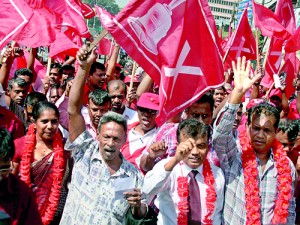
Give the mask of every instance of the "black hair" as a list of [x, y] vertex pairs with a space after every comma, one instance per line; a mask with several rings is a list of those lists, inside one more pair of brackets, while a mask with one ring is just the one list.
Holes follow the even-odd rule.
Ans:
[[287, 133], [288, 141], [290, 142], [294, 142], [296, 139], [300, 130], [299, 124], [300, 120], [295, 120], [281, 119], [279, 123], [279, 125], [277, 131], [278, 132], [282, 131], [283, 133]]
[[211, 90], [211, 94], [213, 95], [215, 91], [216, 90], [220, 90], [221, 88], [224, 92], [225, 94], [226, 92], [226, 90], [224, 86], [222, 86]]
[[14, 74], [14, 78], [16, 78], [20, 76], [21, 75], [30, 77], [31, 81], [33, 80], [33, 74], [31, 70], [26, 68], [22, 68], [17, 70], [16, 70]]
[[64, 65], [60, 67], [59, 72], [61, 75], [63, 71], [64, 70], [73, 70], [71, 71], [75, 72], [75, 68], [71, 65]]
[[123, 87], [125, 96], [126, 96], [127, 92], [127, 87], [125, 83], [123, 81], [119, 80], [113, 80], [109, 81], [109, 83], [107, 85], [107, 89], [106, 87], [108, 94], [109, 92], [109, 87], [114, 84], [118, 84], [118, 87], [121, 86]]
[[207, 141], [209, 140], [210, 136], [210, 131], [209, 126], [206, 125], [206, 124], [195, 119], [187, 119], [185, 120], [179, 124], [177, 131], [177, 142], [180, 143], [180, 133], [182, 132], [189, 137], [194, 138], [198, 136], [199, 135], [203, 137], [207, 136]]
[[55, 105], [55, 104], [52, 103], [47, 101], [41, 101], [43, 102], [38, 102], [33, 108], [32, 115], [34, 120], [37, 121], [37, 120], [40, 116], [41, 114], [44, 110], [48, 110], [49, 109], [54, 111], [56, 116], [59, 118], [59, 113], [58, 109]]
[[108, 92], [98, 89], [97, 89], [93, 91], [89, 94], [88, 99], [89, 101], [90, 99], [94, 102], [93, 103], [99, 106], [104, 105], [108, 102], [110, 103], [111, 99], [108, 93]]
[[62, 87], [65, 91], [67, 84], [67, 83], [75, 78], [75, 76], [70, 76], [72, 77], [68, 77], [68, 78], [64, 80]]
[[50, 69], [58, 68], [58, 71], [61, 75], [60, 71], [61, 65], [58, 63], [52, 63], [50, 67]]
[[54, 83], [56, 84], [52, 84], [50, 87], [49, 91], [51, 91], [53, 89], [57, 89], [62, 88], [60, 84], [61, 83]]
[[33, 107], [39, 102], [43, 101], [47, 101], [46, 95], [43, 94], [39, 92], [32, 92], [28, 94], [25, 100], [24, 105], [29, 105]]
[[276, 131], [277, 129], [279, 124], [280, 118], [280, 114], [278, 110], [275, 107], [268, 103], [263, 103], [261, 104], [256, 105], [248, 110], [248, 115], [247, 122], [249, 125], [252, 121], [253, 116], [258, 116], [262, 114], [266, 115], [267, 116], [273, 116], [275, 119], [274, 127]]
[[100, 69], [101, 70], [106, 71], [106, 69], [104, 65], [104, 64], [98, 62], [94, 62], [91, 66], [90, 72], [89, 73], [90, 75], [94, 73], [96, 70], [96, 69]]
[[27, 82], [23, 79], [18, 77], [17, 78], [13, 78], [9, 80], [8, 85], [8, 90], [10, 90], [11, 92], [13, 85], [14, 84], [16, 83], [18, 86], [23, 88], [24, 87], [28, 86]]
[[15, 152], [15, 148], [13, 138], [9, 131], [5, 128], [1, 127], [3, 128], [0, 128], [0, 160], [5, 161], [5, 162], [10, 161], [13, 157]]
[[194, 103], [199, 103], [197, 104], [204, 103], [209, 103], [211, 112], [213, 112], [214, 106], [214, 100], [212, 96], [208, 91], [207, 93], [206, 93], [199, 98], [201, 99], [199, 99]]

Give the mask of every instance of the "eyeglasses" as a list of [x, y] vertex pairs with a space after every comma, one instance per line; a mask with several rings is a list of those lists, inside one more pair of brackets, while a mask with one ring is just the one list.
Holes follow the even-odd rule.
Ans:
[[142, 113], [147, 113], [153, 115], [155, 115], [159, 112], [157, 110], [153, 110], [141, 107], [137, 107], [138, 111], [140, 111]]

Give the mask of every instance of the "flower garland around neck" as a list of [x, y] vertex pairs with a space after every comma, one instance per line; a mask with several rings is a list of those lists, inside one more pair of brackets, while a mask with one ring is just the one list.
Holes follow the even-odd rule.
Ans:
[[[206, 205], [206, 208], [208, 212], [205, 216], [203, 222], [208, 225], [212, 224], [212, 219], [210, 218], [213, 214], [215, 206], [216, 198], [216, 193], [215, 188], [214, 186], [215, 182], [212, 170], [209, 161], [206, 159], [203, 164], [203, 172], [204, 180], [205, 184], [209, 187], [206, 190], [206, 197], [205, 201]], [[187, 225], [188, 223], [189, 204], [188, 199], [189, 194], [188, 191], [189, 189], [188, 178], [184, 176], [183, 175], [181, 170], [181, 174], [182, 175], [177, 178], [177, 192], [180, 199], [178, 206], [179, 214], [178, 212], [177, 223], [179, 225]], [[183, 164], [181, 161], [180, 166]]]
[[[42, 220], [43, 224], [46, 225], [50, 223], [53, 219], [56, 212], [57, 208], [60, 198], [60, 192], [62, 184], [64, 173], [65, 163], [63, 146], [62, 141], [62, 137], [58, 131], [54, 137], [53, 144], [53, 155], [54, 153], [53, 162], [53, 173], [51, 173], [52, 178], [53, 182], [52, 184], [50, 193], [45, 203], [46, 205], [42, 211], [40, 208], [40, 213]], [[31, 188], [33, 184], [31, 180], [31, 165], [34, 159], [34, 152], [36, 144], [36, 135], [35, 131], [34, 124], [31, 124], [26, 135], [24, 151], [23, 151], [20, 170], [21, 179]]]
[[[242, 132], [239, 136], [241, 147], [242, 145], [242, 164], [244, 175], [245, 192], [246, 208], [246, 225], [260, 225], [261, 223], [260, 200], [259, 196], [258, 171], [258, 167], [254, 150], [249, 142], [247, 137], [246, 132]], [[275, 139], [271, 147], [273, 151], [274, 159], [278, 175], [277, 178], [277, 187], [278, 191], [277, 198], [275, 202], [274, 214], [272, 220], [272, 224], [286, 224], [287, 222], [289, 202], [291, 198], [292, 184], [291, 169], [285, 152], [282, 145]]]

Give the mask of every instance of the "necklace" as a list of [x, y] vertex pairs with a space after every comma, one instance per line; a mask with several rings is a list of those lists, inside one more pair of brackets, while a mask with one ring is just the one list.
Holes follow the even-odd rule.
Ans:
[[[53, 161], [53, 165], [54, 169], [50, 176], [52, 176], [53, 183], [52, 184], [50, 194], [48, 199], [45, 203], [46, 205], [45, 210], [40, 210], [40, 214], [42, 219], [43, 224], [46, 225], [50, 223], [54, 217], [59, 202], [60, 196], [60, 192], [66, 163], [64, 159], [64, 152], [62, 142], [62, 137], [58, 131], [54, 137], [53, 144], [53, 152], [54, 156]], [[32, 187], [31, 176], [31, 165], [34, 160], [34, 151], [36, 144], [36, 136], [34, 126], [34, 124], [30, 124], [25, 141], [25, 145], [22, 157], [20, 171], [21, 179], [30, 187]]]
[[[260, 205], [258, 177], [258, 167], [254, 150], [249, 142], [247, 137], [246, 132], [242, 132], [239, 136], [240, 143], [242, 147], [242, 164], [244, 175], [245, 192], [246, 208], [246, 225], [261, 225], [261, 220]], [[277, 198], [275, 202], [274, 213], [272, 220], [272, 224], [286, 224], [289, 213], [288, 212], [289, 202], [291, 198], [292, 184], [291, 169], [285, 152], [282, 145], [275, 139], [272, 144], [272, 148], [274, 156], [275, 165], [278, 173], [277, 181], [278, 193]]]

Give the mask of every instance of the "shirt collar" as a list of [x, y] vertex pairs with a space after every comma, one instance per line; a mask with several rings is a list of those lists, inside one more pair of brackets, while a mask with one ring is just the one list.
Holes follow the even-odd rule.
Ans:
[[193, 170], [197, 170], [200, 175], [202, 176], [203, 172], [203, 164], [198, 167], [199, 168], [193, 169], [189, 167], [189, 166], [184, 163], [182, 163], [181, 167], [183, 176], [186, 177], [187, 177], [189, 173]]

